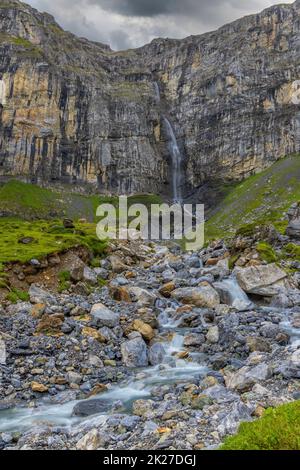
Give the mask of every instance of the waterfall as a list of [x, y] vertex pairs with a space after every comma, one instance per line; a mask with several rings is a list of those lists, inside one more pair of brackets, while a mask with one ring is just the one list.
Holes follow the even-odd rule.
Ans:
[[[178, 203], [182, 203], [182, 188], [181, 190], [182, 182], [182, 157], [173, 128], [168, 118], [164, 114], [162, 117], [164, 122], [169, 143], [168, 145], [171, 157], [172, 163], [172, 186], [173, 200]], [[154, 81], [155, 98], [158, 105], [161, 101], [160, 90], [158, 83]]]
[[173, 196], [174, 202], [182, 203], [182, 192], [181, 188], [182, 180], [181, 168], [182, 164], [182, 156], [178, 146], [177, 140], [172, 126], [169, 120], [164, 116], [163, 117], [164, 121], [169, 140], [169, 150], [171, 155], [172, 163], [172, 184]]

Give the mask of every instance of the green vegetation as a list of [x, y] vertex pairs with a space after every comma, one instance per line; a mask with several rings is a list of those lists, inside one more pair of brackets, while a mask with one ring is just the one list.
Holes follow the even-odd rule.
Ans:
[[26, 302], [24, 301], [29, 301], [30, 297], [28, 293], [24, 291], [14, 288], [13, 287], [6, 297], [6, 300], [10, 301], [12, 303], [16, 303], [20, 300]]
[[37, 58], [41, 58], [43, 54], [43, 52], [41, 48], [32, 43], [28, 40], [24, 38], [8, 35], [10, 34], [4, 33], [0, 33], [0, 42], [7, 43], [17, 47], [18, 49], [16, 53], [22, 57]]
[[242, 423], [239, 428], [238, 433], [234, 436], [227, 438], [220, 450], [300, 450], [300, 401], [296, 401], [273, 409], [266, 410], [262, 418], [254, 422], [246, 423]]
[[285, 256], [294, 259], [292, 260], [299, 261], [300, 263], [300, 246], [292, 243], [290, 243], [284, 247], [284, 252]]
[[71, 284], [71, 276], [69, 271], [61, 271], [58, 275], [59, 284], [58, 289], [58, 290], [60, 293], [70, 288]]
[[[79, 223], [75, 224], [75, 229], [66, 229], [61, 225], [59, 221], [52, 221], [38, 220], [30, 222], [14, 218], [0, 218], [0, 262], [5, 263], [12, 261], [26, 262], [33, 258], [42, 258], [48, 254], [61, 252], [69, 248], [76, 246], [85, 246], [92, 250], [96, 256], [102, 256], [105, 249], [106, 243], [99, 240], [96, 235], [95, 224], [83, 223]], [[25, 244], [21, 240], [28, 239]], [[55, 231], [52, 227], [56, 227]]]
[[283, 212], [287, 210], [293, 202], [300, 200], [300, 155], [294, 155], [287, 158], [280, 160], [266, 170], [250, 177], [238, 185], [234, 184], [226, 197], [217, 206], [212, 216], [206, 224], [206, 239], [209, 240], [219, 238], [229, 238], [236, 233], [236, 229], [241, 234], [246, 235], [250, 235], [256, 226], [271, 223], [275, 225], [276, 229], [283, 233], [287, 225], [286, 221], [282, 219]]
[[262, 260], [267, 262], [268, 263], [273, 263], [278, 261], [278, 258], [274, 250], [270, 244], [266, 242], [259, 242], [256, 248]]

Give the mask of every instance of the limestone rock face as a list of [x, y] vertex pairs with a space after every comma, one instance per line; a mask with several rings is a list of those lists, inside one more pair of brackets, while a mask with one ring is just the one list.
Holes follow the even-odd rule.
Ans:
[[267, 296], [272, 296], [277, 294], [283, 280], [287, 278], [287, 274], [274, 263], [267, 265], [252, 266], [245, 268], [236, 268], [235, 271], [237, 280], [240, 286], [245, 292], [258, 295]]
[[158, 39], [137, 50], [113, 52], [108, 46], [79, 38], [62, 30], [51, 16], [15, 0], [2, 0], [0, 11], [0, 176], [18, 176], [32, 182], [88, 184], [100, 191], [114, 193], [155, 192], [163, 193], [170, 190], [170, 154], [163, 116], [166, 112], [171, 122], [184, 158], [183, 168], [186, 193], [207, 183], [221, 178], [240, 179], [267, 166], [284, 155], [300, 151], [300, 115], [297, 85], [300, 56], [300, 3], [274, 6], [257, 15], [248, 16], [223, 27], [217, 31], [180, 40]]

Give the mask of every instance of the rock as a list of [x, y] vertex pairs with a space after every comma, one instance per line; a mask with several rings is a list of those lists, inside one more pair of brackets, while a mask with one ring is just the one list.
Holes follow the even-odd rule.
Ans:
[[106, 280], [109, 278], [109, 273], [107, 269], [103, 268], [94, 268], [94, 271], [97, 277], [97, 278], [101, 279]]
[[67, 376], [68, 378], [68, 382], [71, 384], [80, 384], [82, 380], [82, 375], [76, 372], [70, 371]]
[[18, 240], [19, 245], [20, 244], [24, 244], [26, 245], [34, 243], [35, 239], [31, 237], [24, 237]]
[[38, 323], [36, 328], [36, 332], [40, 334], [50, 335], [56, 335], [61, 333], [61, 328], [63, 324], [64, 317], [62, 313], [62, 315], [56, 314], [52, 315], [44, 314]]
[[264, 296], [272, 296], [277, 294], [280, 286], [279, 282], [284, 280], [287, 276], [286, 272], [282, 270], [274, 263], [269, 265], [252, 266], [245, 268], [235, 268], [234, 271], [238, 282], [240, 286], [244, 291], [248, 293], [253, 294]]
[[54, 296], [48, 292], [44, 290], [37, 285], [33, 283], [30, 287], [28, 292], [30, 297], [30, 302], [34, 303], [35, 304], [55, 304], [56, 300]]
[[151, 307], [153, 306], [155, 302], [157, 297], [152, 293], [145, 289], [143, 289], [139, 287], [130, 287], [128, 290], [134, 301], [138, 302], [138, 306], [143, 307]]
[[104, 305], [102, 303], [98, 303], [94, 305], [93, 306], [90, 313], [94, 321], [97, 325], [99, 327], [106, 326], [110, 328], [113, 328], [119, 325], [120, 318], [119, 314], [114, 312], [109, 309]]
[[185, 336], [184, 339], [184, 346], [187, 347], [191, 346], [193, 347], [200, 346], [205, 343], [205, 336], [202, 334], [192, 333], [190, 334]]
[[108, 257], [108, 261], [110, 262], [112, 270], [114, 273], [118, 273], [119, 274], [127, 270], [128, 270], [128, 266], [125, 265], [127, 264], [124, 264], [120, 257], [116, 255], [112, 255]]
[[74, 229], [75, 227], [73, 220], [68, 218], [64, 218], [66, 219], [63, 219], [63, 224], [64, 228], [69, 229]]
[[101, 446], [103, 442], [97, 429], [93, 429], [90, 431], [81, 438], [76, 444], [76, 449], [79, 450], [96, 450]]
[[166, 352], [162, 344], [160, 343], [156, 343], [152, 345], [149, 350], [149, 361], [152, 366], [158, 365], [162, 363], [166, 355]]
[[83, 272], [83, 280], [88, 283], [94, 285], [98, 284], [97, 283], [97, 276], [95, 272], [90, 268], [86, 266], [85, 265]]
[[257, 351], [261, 352], [271, 352], [271, 348], [270, 344], [266, 339], [259, 337], [247, 337], [246, 339], [246, 343], [251, 353]]
[[4, 340], [1, 339], [1, 336], [0, 338], [0, 365], [5, 365], [6, 363], [6, 346]]
[[214, 308], [220, 304], [220, 299], [219, 295], [216, 290], [212, 288], [209, 284], [202, 284], [201, 286], [192, 288], [179, 288], [172, 292], [171, 296], [178, 301], [187, 304], [193, 305], [197, 307], [208, 308]]
[[37, 303], [39, 304], [35, 304], [31, 309], [31, 314], [33, 317], [34, 318], [41, 318], [41, 317], [45, 311], [46, 307], [47, 306], [43, 303]]
[[82, 330], [82, 335], [85, 336], [94, 338], [96, 340], [101, 343], [105, 343], [106, 342], [106, 338], [97, 330], [93, 328], [89, 327], [84, 327]]
[[176, 289], [176, 286], [174, 282], [172, 281], [165, 284], [159, 289], [159, 293], [163, 296], [167, 298], [169, 298], [171, 297], [171, 293]]
[[77, 403], [74, 407], [72, 413], [73, 416], [85, 417], [107, 412], [109, 410], [110, 406], [109, 402], [105, 400], [101, 399], [89, 399], [91, 400], [82, 401]]
[[128, 291], [126, 287], [110, 287], [110, 294], [113, 299], [119, 302], [124, 302], [129, 303], [131, 302], [131, 298]]
[[133, 414], [137, 416], [144, 417], [150, 417], [153, 408], [154, 402], [151, 400], [145, 400], [139, 399], [141, 400], [136, 400], [133, 404]]
[[71, 260], [69, 261], [68, 268], [68, 272], [69, 270], [71, 280], [75, 282], [78, 282], [83, 280], [84, 271], [85, 267], [86, 267], [84, 263], [77, 255], [73, 254]]
[[295, 366], [299, 367], [300, 369], [300, 349], [298, 349], [292, 354], [291, 359], [291, 363]]
[[219, 330], [218, 326], [214, 326], [210, 328], [209, 329], [206, 337], [208, 342], [212, 344], [215, 344], [219, 342]]
[[154, 337], [154, 333], [153, 328], [149, 325], [140, 320], [136, 319], [135, 321], [134, 319], [133, 326], [132, 324], [134, 330], [140, 332], [144, 339], [145, 339], [150, 342], [153, 338]]
[[48, 392], [48, 387], [44, 385], [37, 382], [32, 382], [31, 384], [31, 388], [33, 392], [45, 393]]
[[264, 363], [262, 363], [253, 368], [248, 367], [246, 366], [240, 369], [237, 373], [233, 374], [229, 377], [225, 378], [226, 385], [230, 389], [236, 390], [239, 392], [243, 393], [252, 389], [254, 385], [258, 382], [263, 381], [269, 378], [271, 374], [268, 365]]
[[147, 347], [145, 341], [141, 337], [137, 337], [125, 342], [121, 344], [121, 350], [123, 363], [128, 367], [144, 367], [148, 366], [148, 360]]

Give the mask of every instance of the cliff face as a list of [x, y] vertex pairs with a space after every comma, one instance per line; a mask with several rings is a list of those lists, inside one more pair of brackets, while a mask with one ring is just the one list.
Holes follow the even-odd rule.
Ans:
[[158, 39], [139, 49], [116, 53], [107, 46], [78, 38], [62, 30], [50, 15], [42, 14], [22, 3], [4, 0], [0, 6], [0, 123], [0, 176], [19, 175], [31, 181], [89, 183], [101, 190], [116, 193], [149, 192], [169, 192], [172, 168], [170, 150], [164, 116], [172, 124], [183, 159], [182, 168], [185, 194], [189, 194], [208, 181], [223, 179], [240, 179], [267, 166], [282, 156], [300, 151], [300, 106], [295, 98], [296, 81], [300, 79], [300, 2], [273, 7], [257, 15], [246, 17], [214, 32], [181, 40]]

